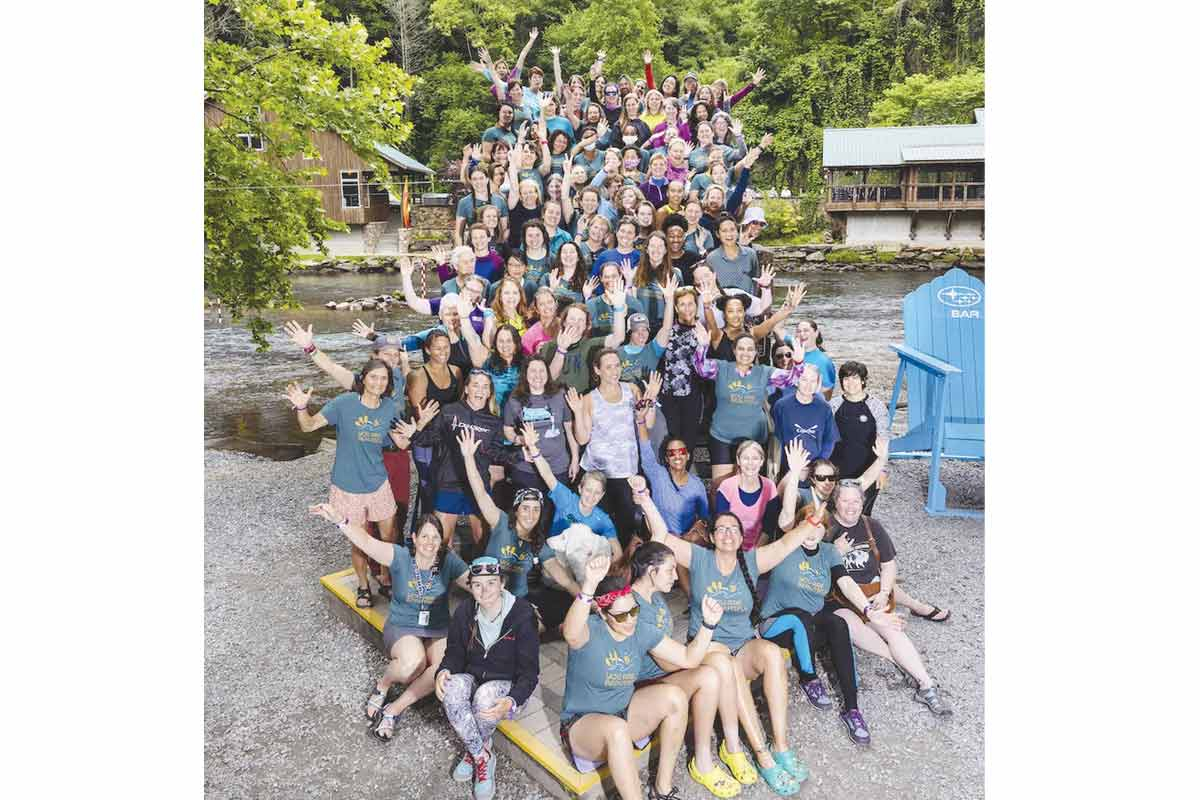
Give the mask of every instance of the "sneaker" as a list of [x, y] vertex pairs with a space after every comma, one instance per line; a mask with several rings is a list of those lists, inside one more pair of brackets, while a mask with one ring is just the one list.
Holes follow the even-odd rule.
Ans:
[[869, 745], [871, 740], [869, 732], [861, 714], [858, 709], [853, 709], [840, 715], [841, 719], [845, 725], [850, 737], [855, 744], [862, 745]]
[[932, 686], [923, 690], [917, 690], [913, 696], [915, 700], [929, 707], [932, 712], [936, 715], [948, 715], [953, 712], [941, 698], [936, 686]]
[[474, 762], [470, 753], [466, 752], [454, 769], [452, 773], [452, 778], [457, 782], [466, 782], [471, 780], [475, 772]]
[[818, 678], [814, 678], [813, 680], [803, 683], [802, 687], [810, 703], [820, 710], [827, 710], [831, 709], [833, 704], [822, 681]]
[[673, 786], [668, 793], [659, 793], [652, 782], [647, 784], [647, 800], [682, 800], [678, 794], [679, 789]]
[[479, 758], [474, 759], [474, 782], [473, 791], [475, 800], [491, 800], [495, 793], [495, 756], [485, 749]]

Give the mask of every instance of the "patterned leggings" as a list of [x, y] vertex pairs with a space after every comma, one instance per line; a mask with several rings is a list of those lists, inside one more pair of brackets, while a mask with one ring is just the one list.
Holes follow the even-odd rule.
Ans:
[[[443, 705], [449, 722], [472, 756], [479, 756], [500, 722], [481, 718], [479, 714], [493, 706], [509, 693], [513, 682], [505, 680], [488, 681], [476, 688], [476, 679], [470, 673], [450, 674], [445, 684]], [[506, 718], [511, 719], [522, 709], [515, 706]]]

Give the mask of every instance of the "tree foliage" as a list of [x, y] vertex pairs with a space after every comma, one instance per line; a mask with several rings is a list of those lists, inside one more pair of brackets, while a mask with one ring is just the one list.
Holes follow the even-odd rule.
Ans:
[[[317, 192], [302, 187], [317, 174], [317, 169], [287, 169], [283, 162], [296, 156], [317, 157], [309, 132], [333, 130], [383, 178], [389, 166], [373, 151], [376, 143], [400, 144], [412, 127], [403, 117], [403, 99], [412, 91], [412, 79], [386, 58], [389, 40], [369, 44], [366, 28], [354, 17], [348, 22], [329, 22], [312, 0], [208, 0], [210, 24], [206, 24], [204, 89], [207, 104], [225, 114], [219, 125], [206, 127], [204, 141], [205, 219], [205, 289], [224, 303], [236, 320], [249, 313], [248, 327], [262, 350], [268, 325], [255, 312], [294, 304], [286, 272], [294, 248], [321, 242], [329, 229], [341, 227], [325, 218]], [[247, 149], [239, 135], [249, 134], [263, 141], [263, 152]]]
[[974, 110], [984, 104], [984, 76], [982, 70], [970, 69], [963, 73], [939, 80], [925, 74], [915, 74], [886, 90], [881, 99], [874, 104], [870, 113], [870, 125], [875, 126], [888, 126], [972, 123]]
[[575, 71], [585, 72], [593, 61], [598, 50], [606, 51], [605, 72], [614, 78], [626, 73], [632, 79], [638, 78], [643, 72], [642, 52], [649, 49], [658, 59], [662, 58], [662, 42], [658, 32], [661, 20], [659, 11], [651, 0], [606, 0], [591, 3], [568, 14], [559, 25], [552, 27], [546, 37], [547, 44], [561, 46], [564, 65], [571, 64]]

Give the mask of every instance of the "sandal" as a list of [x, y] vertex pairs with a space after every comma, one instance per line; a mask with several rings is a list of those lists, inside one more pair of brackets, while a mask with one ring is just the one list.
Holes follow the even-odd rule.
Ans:
[[734, 778], [743, 785], [752, 785], [758, 781], [758, 772], [744, 751], [736, 753], [729, 753], [723, 740], [717, 753], [719, 758], [729, 769]]
[[378, 689], [377, 684], [373, 684], [371, 693], [366, 704], [366, 717], [374, 723], [382, 712], [384, 706], [387, 702], [387, 693]]
[[386, 584], [380, 583], [378, 586], [378, 594], [382, 597], [390, 601], [392, 594], [392, 588], [390, 584]]
[[760, 765], [758, 769], [764, 780], [771, 789], [781, 796], [790, 796], [800, 791], [800, 785], [792, 775], [777, 763], [774, 767], [765, 768]]
[[378, 723], [372, 730], [373, 735], [381, 741], [387, 742], [391, 740], [394, 734], [395, 721], [399, 715], [395, 715], [382, 712]]
[[[948, 620], [951, 614], [950, 610], [942, 610], [936, 606], [932, 606], [932, 610], [927, 614], [918, 614], [913, 611], [913, 615], [921, 618], [940, 623]], [[946, 615], [937, 619], [937, 614], [944, 614]]]
[[355, 605], [359, 608], [369, 608], [372, 604], [372, 596], [369, 587], [359, 587], [357, 591], [357, 596]]
[[700, 773], [696, 765], [695, 758], [688, 761], [688, 772], [692, 779], [706, 789], [716, 797], [725, 799], [734, 797], [740, 793], [741, 787], [739, 782], [731, 778], [726, 772], [716, 765], [707, 773]]
[[772, 757], [778, 765], [783, 767], [798, 783], [805, 781], [809, 776], [809, 770], [797, 757], [791, 749], [780, 752], [771, 751]]

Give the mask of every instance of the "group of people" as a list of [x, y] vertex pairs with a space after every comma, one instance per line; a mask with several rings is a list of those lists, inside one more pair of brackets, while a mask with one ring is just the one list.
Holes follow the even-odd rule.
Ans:
[[[356, 372], [336, 363], [317, 347], [311, 327], [289, 322], [285, 333], [346, 391], [310, 412], [311, 392], [291, 383], [286, 394], [304, 431], [334, 426], [337, 440], [328, 501], [311, 508], [349, 538], [362, 609], [376, 601], [370, 583], [389, 604], [384, 636], [388, 667], [369, 692], [365, 710], [377, 738], [391, 740], [404, 709], [434, 692], [466, 751], [452, 774], [486, 800], [496, 788], [492, 735], [499, 722], [520, 714], [538, 687], [540, 641], [561, 635], [569, 651], [560, 726], [564, 751], [580, 771], [607, 763], [622, 799], [676, 797], [673, 766], [690, 724], [693, 735], [688, 774], [716, 797], [729, 798], [761, 779], [780, 795], [794, 795], [809, 772], [789, 743], [788, 666], [794, 666], [811, 705], [825, 711], [835, 706], [816, 666], [817, 654], [828, 651], [842, 702], [841, 720], [855, 744], [869, 745], [871, 735], [858, 704], [855, 647], [896, 664], [935, 715], [949, 711], [894, 607], [938, 623], [950, 615], [898, 587], [897, 545], [870, 511], [886, 480], [890, 422], [885, 405], [867, 393], [867, 369], [853, 360], [834, 367], [815, 319], [791, 319], [806, 295], [802, 283], [775, 297], [774, 274], [751, 244], [766, 223], [761, 208], [743, 206], [751, 167], [770, 137], [748, 150], [730, 110], [764, 75], [729, 97], [724, 81], [702, 86], [693, 74], [656, 83], [647, 53], [645, 83], [604, 78], [602, 52], [588, 76], [562, 81], [555, 49], [555, 91], [546, 92], [537, 66], [520, 82], [535, 30], [514, 69], [483, 56], [480, 67], [498, 101], [497, 124], [465, 152], [464, 175], [472, 190], [458, 205], [454, 249], [436, 252], [442, 291], [427, 298], [413, 285], [414, 261], [401, 262], [406, 304], [437, 322], [415, 335], [384, 334], [357, 320], [352, 331], [369, 341], [370, 354]], [[556, 537], [582, 525], [606, 542], [578, 573], [557, 556]], [[659, 767], [643, 794], [634, 749], [658, 732]], [[678, 583], [689, 600], [687, 641], [676, 641], [666, 597]], [[761, 677], [770, 729], [768, 739], [749, 685]], [[698, 446], [707, 449], [712, 479], [707, 487], [693, 466]], [[451, 615], [453, 585], [468, 593]]]

